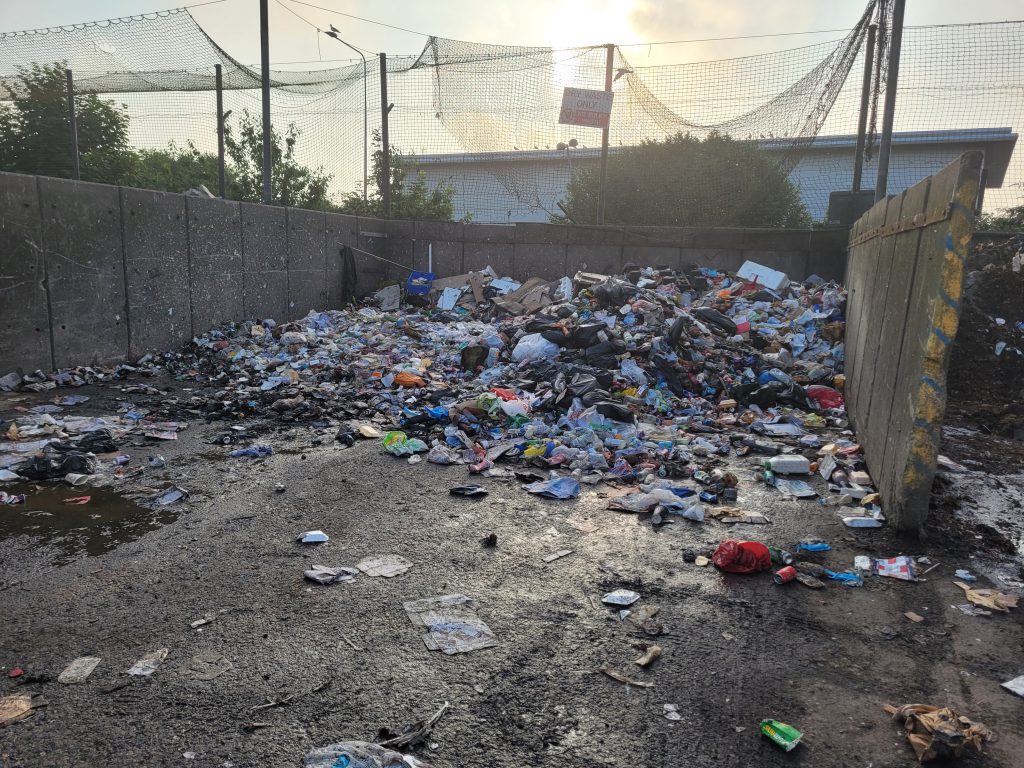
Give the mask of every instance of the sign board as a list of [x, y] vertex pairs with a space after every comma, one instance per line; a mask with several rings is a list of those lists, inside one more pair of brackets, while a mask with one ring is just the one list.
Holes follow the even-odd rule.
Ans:
[[564, 90], [559, 119], [559, 123], [600, 128], [608, 128], [614, 93], [601, 90], [595, 90], [567, 87]]

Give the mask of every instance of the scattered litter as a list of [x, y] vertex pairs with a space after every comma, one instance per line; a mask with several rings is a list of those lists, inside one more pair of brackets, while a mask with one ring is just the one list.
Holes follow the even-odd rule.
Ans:
[[957, 569], [954, 575], [962, 581], [969, 582], [974, 582], [978, 579], [969, 571], [964, 569]]
[[357, 430], [361, 437], [369, 439], [378, 439], [384, 436], [383, 434], [373, 426], [364, 424], [357, 427]]
[[675, 722], [679, 721], [683, 718], [678, 711], [678, 708], [676, 704], [667, 703], [663, 705], [663, 715], [667, 720]]
[[962, 613], [969, 616], [991, 616], [993, 612], [976, 607], [968, 603], [964, 604], [952, 605], [952, 607], [958, 610]]
[[77, 497], [72, 497], [64, 499], [64, 504], [82, 505], [86, 505], [91, 501], [92, 497], [88, 495]]
[[486, 536], [481, 539], [482, 546], [486, 549], [492, 549], [497, 547], [498, 539], [497, 534], [492, 532]]
[[760, 726], [761, 733], [787, 752], [793, 750], [800, 742], [804, 734], [793, 726], [776, 720], [767, 719], [761, 721]]
[[470, 598], [461, 594], [452, 594], [405, 602], [403, 606], [413, 625], [423, 630], [422, 639], [429, 650], [442, 650], [446, 654], [464, 653], [497, 645], [497, 641], [489, 627], [475, 614], [476, 603]]
[[488, 490], [478, 485], [464, 485], [460, 486], [457, 486], [450, 489], [450, 494], [458, 496], [473, 497], [485, 496], [489, 493]]
[[775, 480], [775, 486], [783, 495], [790, 496], [797, 498], [816, 498], [818, 494], [806, 481], [799, 480], [784, 479], [780, 478]]
[[629, 606], [639, 600], [641, 596], [637, 592], [624, 589], [620, 589], [605, 594], [602, 600], [605, 604], [623, 606]]
[[798, 541], [796, 548], [796, 552], [813, 552], [811, 553], [831, 551], [831, 547], [828, 543], [821, 539], [813, 537], [807, 537]]
[[954, 581], [954, 584], [964, 590], [967, 600], [974, 605], [987, 609], [1003, 612], [1007, 612], [1011, 609], [1016, 608], [1018, 604], [1018, 596], [1007, 594], [991, 589], [974, 589], [964, 582]]
[[662, 634], [664, 630], [662, 623], [654, 617], [660, 612], [659, 606], [645, 605], [631, 611], [627, 611], [628, 615], [624, 619], [624, 623], [629, 626], [632, 630], [642, 632], [648, 635], [655, 636]]
[[903, 614], [907, 619], [915, 623], [919, 623], [924, 621], [924, 617], [912, 611], [908, 611]]
[[35, 710], [48, 704], [47, 700], [41, 694], [22, 693], [0, 696], [0, 728], [28, 718], [34, 714]]
[[415, 747], [424, 742], [432, 729], [451, 705], [446, 701], [431, 717], [417, 721], [413, 723], [404, 725], [396, 732], [384, 727], [378, 733], [378, 745], [385, 748], [395, 750], [402, 750]]
[[918, 576], [914, 567], [913, 558], [905, 555], [898, 556], [874, 561], [874, 571], [882, 577], [887, 577], [890, 579], [898, 579], [905, 582], [913, 582], [918, 581]]
[[187, 491], [176, 486], [171, 486], [148, 500], [150, 504], [158, 506], [167, 506], [187, 499], [189, 495]]
[[216, 614], [207, 614], [202, 617], [189, 623], [190, 628], [196, 629], [214, 622], [216, 619]]
[[264, 444], [260, 444], [242, 448], [231, 451], [230, 455], [235, 458], [261, 458], [273, 455], [274, 451], [272, 446]]
[[233, 668], [233, 664], [221, 654], [212, 651], [208, 651], [193, 656], [187, 667], [178, 673], [184, 676], [200, 681], [208, 681], [216, 678]]
[[904, 723], [904, 732], [921, 763], [939, 758], [959, 757], [967, 747], [972, 747], [980, 754], [985, 743], [994, 739], [994, 735], [984, 725], [974, 722], [950, 709], [921, 704], [909, 704], [897, 707], [885, 703], [882, 709], [893, 715], [893, 719]]
[[1023, 675], [1001, 684], [1003, 687], [1019, 696], [1024, 697], [1024, 675]]
[[547, 555], [542, 558], [544, 563], [551, 563], [568, 555], [573, 553], [574, 550], [568, 549], [563, 549]]
[[88, 656], [76, 659], [67, 666], [58, 677], [58, 682], [66, 685], [79, 684], [85, 681], [92, 673], [101, 661], [101, 657], [92, 657]]
[[634, 664], [645, 668], [662, 655], [663, 651], [662, 647], [656, 644], [651, 644], [641, 656], [634, 660]]
[[333, 744], [313, 750], [306, 755], [303, 761], [303, 768], [432, 768], [429, 764], [414, 757], [405, 755], [367, 742], [352, 741]]
[[391, 578], [406, 572], [412, 567], [413, 563], [398, 555], [385, 555], [377, 557], [364, 559], [355, 565], [358, 570], [371, 577], [377, 576], [387, 578]]
[[329, 536], [321, 530], [311, 530], [300, 534], [296, 541], [304, 544], [321, 543], [329, 542]]
[[653, 688], [655, 683], [636, 680], [624, 674], [605, 665], [598, 670], [603, 674], [612, 679], [627, 685], [644, 688]]
[[767, 547], [760, 542], [746, 541], [739, 541], [728, 539], [719, 544], [712, 555], [711, 560], [717, 568], [724, 571], [741, 574], [749, 574], [771, 569], [771, 558]]
[[164, 648], [146, 654], [139, 659], [126, 673], [134, 676], [150, 676], [158, 669], [162, 662], [166, 659], [169, 652], [168, 649]]
[[346, 582], [354, 580], [359, 573], [359, 569], [345, 566], [333, 567], [329, 567], [322, 565], [312, 565], [311, 568], [304, 571], [304, 578], [326, 586], [327, 585]]
[[147, 463], [149, 467], [154, 469], [163, 468], [166, 464], [164, 457], [159, 455], [156, 455], [147, 457]]
[[576, 498], [580, 493], [580, 482], [572, 477], [559, 477], [550, 480], [534, 482], [523, 487], [525, 491], [552, 499], [565, 499]]

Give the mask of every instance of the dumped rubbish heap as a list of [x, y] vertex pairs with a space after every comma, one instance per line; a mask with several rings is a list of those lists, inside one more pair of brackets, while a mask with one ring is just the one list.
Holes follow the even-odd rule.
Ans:
[[[234, 423], [222, 442], [244, 445], [276, 424], [304, 424], [317, 429], [335, 428], [342, 444], [380, 434], [387, 452], [441, 464], [465, 464], [474, 474], [511, 474], [497, 463], [514, 462], [527, 491], [552, 498], [575, 498], [582, 484], [637, 484], [638, 492], [615, 500], [615, 508], [635, 512], [654, 511], [656, 524], [675, 515], [703, 521], [704, 506], [735, 501], [736, 476], [717, 467], [719, 458], [736, 454], [770, 462], [760, 476], [788, 496], [817, 497], [806, 483], [788, 476], [819, 469], [800, 452], [822, 449], [821, 475], [850, 502], [873, 498], [855, 441], [847, 439], [842, 376], [845, 293], [838, 285], [813, 277], [801, 284], [776, 271], [748, 261], [735, 276], [709, 269], [630, 268], [616, 277], [581, 272], [554, 282], [501, 278], [491, 269], [422, 284], [402, 297], [400, 286], [390, 286], [362, 305], [339, 311], [311, 312], [300, 321], [229, 324], [194, 339], [186, 352], [148, 355], [134, 364], [2, 377], [0, 387], [34, 391], [168, 374], [190, 383], [192, 392], [140, 414], [128, 403], [120, 417], [148, 435], [160, 431], [154, 419], [187, 413]], [[713, 514], [731, 522], [762, 522], [756, 514], [725, 506]], [[869, 503], [842, 511], [876, 526], [881, 512]], [[239, 456], [268, 456], [273, 447], [261, 443], [235, 450]], [[155, 386], [133, 383], [120, 391], [160, 394]], [[24, 462], [6, 467], [20, 473]], [[698, 489], [681, 486], [692, 479]]]
[[973, 248], [967, 261], [960, 324], [952, 350], [948, 378], [951, 407], [984, 425], [987, 432], [1011, 438], [1024, 439], [1024, 410], [1021, 406], [1022, 382], [1024, 375], [1024, 234], [997, 241], [980, 243]]

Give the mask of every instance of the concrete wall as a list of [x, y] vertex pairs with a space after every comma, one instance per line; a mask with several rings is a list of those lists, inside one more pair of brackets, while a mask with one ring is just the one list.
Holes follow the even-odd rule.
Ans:
[[147, 352], [178, 349], [193, 336], [223, 322], [270, 317], [279, 321], [302, 317], [311, 309], [324, 309], [340, 298], [340, 244], [356, 244], [356, 219], [322, 213], [26, 175], [0, 173], [0, 371], [26, 371], [134, 360]]
[[968, 152], [936, 174], [899, 195], [879, 202], [853, 226], [847, 278], [848, 302], [846, 341], [847, 408], [862, 445], [870, 474], [881, 495], [883, 510], [892, 525], [901, 530], [919, 533], [926, 520], [946, 401], [946, 375], [950, 349], [957, 332], [965, 261], [973, 229], [973, 209], [980, 182], [982, 153]]
[[797, 280], [813, 273], [840, 280], [845, 266], [845, 230], [766, 230], [635, 227], [581, 227], [544, 224], [494, 225], [382, 220], [15, 174], [0, 173], [0, 373], [119, 362], [151, 352], [177, 349], [195, 335], [223, 322], [267, 318], [279, 321], [300, 318], [310, 310], [342, 306], [340, 246], [355, 247], [357, 293], [365, 294], [387, 283], [404, 282], [410, 269], [427, 270], [428, 248], [433, 250], [433, 270], [442, 277], [491, 266], [499, 273], [521, 279], [538, 276], [553, 280], [580, 270], [616, 274], [627, 263], [681, 267], [695, 263], [733, 271], [747, 258], [783, 270]]
[[[491, 265], [498, 273], [522, 280], [535, 276], [553, 279], [581, 270], [608, 274], [621, 272], [625, 264], [662, 265], [677, 268], [698, 265], [734, 271], [747, 259], [784, 271], [793, 279], [803, 279], [814, 273], [827, 279], [842, 280], [845, 268], [847, 230], [775, 230], [771, 229], [565, 226], [546, 224], [485, 225], [427, 222], [388, 222], [394, 259], [424, 272], [427, 268], [427, 245], [433, 245], [433, 272], [440, 277], [456, 275]], [[412, 262], [407, 262], [409, 246], [399, 247], [395, 240], [403, 240], [412, 237]]]

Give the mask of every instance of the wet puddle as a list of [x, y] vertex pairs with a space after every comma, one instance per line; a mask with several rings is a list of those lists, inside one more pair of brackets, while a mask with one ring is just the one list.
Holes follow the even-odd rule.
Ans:
[[[83, 486], [72, 488], [22, 484], [3, 488], [9, 493], [27, 495], [25, 503], [14, 505], [0, 505], [0, 540], [21, 536], [33, 537], [38, 543], [52, 546], [57, 553], [56, 563], [65, 563], [82, 555], [95, 556], [109, 551], [121, 544], [135, 540], [147, 532], [174, 521], [182, 510], [175, 508], [148, 509], [108, 489]], [[84, 496], [92, 497], [87, 504], [72, 504], [65, 500]]]

